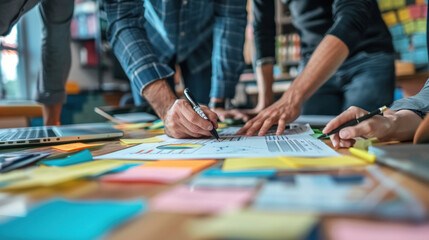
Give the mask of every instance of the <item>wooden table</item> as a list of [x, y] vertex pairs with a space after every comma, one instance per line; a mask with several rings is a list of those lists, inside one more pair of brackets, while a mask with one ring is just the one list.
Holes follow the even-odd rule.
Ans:
[[[114, 199], [127, 199], [144, 198], [149, 200], [157, 194], [189, 180], [189, 178], [173, 185], [151, 184], [131, 184], [109, 183], [93, 180], [79, 180], [62, 184], [58, 186], [49, 188], [39, 188], [22, 192], [16, 192], [14, 193], [25, 194], [30, 201], [35, 202], [41, 201], [56, 196], [75, 199], [101, 199], [105, 198]], [[156, 213], [150, 211], [123, 225], [117, 228], [110, 233], [107, 239], [190, 239], [184, 227], [189, 220], [204, 218], [204, 216], [195, 216], [183, 214], [167, 213]], [[406, 188], [418, 198], [424, 206], [427, 213], [429, 208], [429, 184], [420, 181], [414, 178], [385, 167], [381, 167], [382, 171], [387, 175], [395, 174], [395, 178], [402, 186]], [[95, 156], [126, 148], [120, 144], [118, 140], [112, 141], [99, 141], [105, 144], [91, 152]], [[322, 233], [329, 229], [329, 225], [333, 220], [355, 218], [357, 217], [337, 216], [325, 216], [321, 215], [321, 221]], [[125, 138], [141, 138], [151, 136], [142, 130], [126, 131]], [[52, 151], [53, 155], [61, 153], [48, 147], [29, 149], [28, 151], [41, 150]], [[351, 170], [336, 170], [336, 172], [363, 172], [365, 168], [356, 168]], [[347, 149], [340, 149], [337, 151], [343, 154], [348, 154]], [[371, 218], [362, 218], [366, 221], [379, 221]], [[331, 144], [327, 140], [326, 144]]]

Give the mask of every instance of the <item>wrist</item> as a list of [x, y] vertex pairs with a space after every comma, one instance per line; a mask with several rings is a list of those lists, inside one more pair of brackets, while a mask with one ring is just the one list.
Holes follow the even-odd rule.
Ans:
[[398, 129], [398, 116], [395, 114], [391, 114], [387, 113], [389, 114], [384, 114], [383, 116], [385, 120], [384, 124], [387, 131], [386, 130], [386, 135], [383, 137], [386, 139], [393, 139], [396, 134], [396, 129]]

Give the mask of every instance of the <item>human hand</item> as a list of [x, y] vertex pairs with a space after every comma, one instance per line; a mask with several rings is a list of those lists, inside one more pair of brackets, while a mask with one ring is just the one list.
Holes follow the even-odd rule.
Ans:
[[[351, 147], [356, 142], [353, 138], [357, 137], [361, 137], [368, 138], [376, 137], [382, 140], [388, 138], [391, 134], [394, 118], [394, 111], [388, 110], [383, 114], [385, 116], [377, 115], [360, 123], [356, 125], [351, 127], [347, 127], [343, 129], [338, 133], [331, 135], [330, 138], [334, 147]], [[368, 113], [368, 112], [360, 108], [352, 106], [327, 124], [322, 133], [328, 133], [343, 124], [351, 120], [356, 119], [363, 116]]]
[[221, 122], [223, 122], [228, 118], [237, 119], [241, 119], [245, 122], [249, 120], [250, 117], [244, 111], [236, 109], [230, 110], [226, 110], [222, 108], [212, 108], [214, 109], [209, 109], [211, 110], [217, 114]]
[[248, 121], [244, 126], [244, 127], [237, 132], [238, 135], [242, 135], [253, 136], [257, 131], [259, 136], [264, 136], [271, 126], [278, 124], [276, 135], [281, 135], [285, 129], [287, 123], [294, 121], [300, 114], [301, 108], [301, 104], [291, 104], [288, 95], [284, 95], [284, 96], [272, 105], [259, 113], [256, 117]]
[[217, 122], [218, 117], [215, 113], [211, 111], [205, 106], [200, 106], [202, 110], [209, 119], [208, 121], [204, 119], [194, 111], [188, 101], [181, 99], [183, 100], [176, 100], [167, 112], [163, 118], [164, 121], [165, 131], [168, 136], [175, 138], [190, 138], [188, 137], [197, 138], [211, 136], [210, 132], [213, 128], [213, 124], [216, 129], [218, 127]]

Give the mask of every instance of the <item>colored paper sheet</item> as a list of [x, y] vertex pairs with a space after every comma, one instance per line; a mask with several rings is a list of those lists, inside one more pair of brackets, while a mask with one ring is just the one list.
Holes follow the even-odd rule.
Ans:
[[63, 151], [68, 152], [76, 151], [85, 149], [93, 147], [103, 145], [101, 144], [94, 144], [76, 143], [69, 143], [71, 144], [66, 144], [54, 146], [52, 148]]
[[223, 165], [223, 171], [235, 170], [258, 169], [297, 169], [304, 168], [327, 167], [335, 167], [358, 166], [363, 166], [368, 164], [368, 162], [352, 156], [343, 155], [345, 156], [333, 157], [314, 158], [292, 157], [262, 158], [236, 158], [226, 159]]
[[156, 122], [155, 120], [151, 126], [149, 126], [150, 131], [151, 130], [152, 130], [164, 128], [164, 124], [162, 120], [157, 120]]
[[312, 215], [282, 214], [245, 211], [217, 216], [206, 219], [200, 219], [192, 221], [187, 227], [192, 236], [196, 239], [263, 239], [267, 240], [276, 239], [306, 239], [317, 222], [317, 217]]
[[382, 239], [397, 240], [409, 239], [418, 240], [427, 240], [429, 235], [429, 224], [395, 223], [377, 222], [371, 221], [349, 220], [342, 220], [340, 221], [336, 220], [330, 224], [328, 233], [329, 239], [336, 240], [341, 240], [345, 239], [350, 240], [378, 240]]
[[158, 160], [160, 161], [150, 162], [142, 166], [144, 168], [185, 168], [190, 169], [192, 173], [194, 173], [213, 165], [216, 163], [216, 160]]
[[133, 144], [150, 143], [159, 143], [165, 141], [157, 137], [149, 137], [151, 138], [137, 139], [120, 139], [121, 143], [126, 144]]
[[208, 177], [253, 177], [266, 178], [274, 176], [276, 174], [276, 170], [272, 169], [251, 170], [233, 171], [224, 171], [221, 169], [210, 169], [201, 173], [201, 176]]
[[261, 181], [261, 179], [253, 177], [235, 177], [237, 178], [219, 177], [214, 178], [212, 177], [199, 177], [197, 178], [192, 180], [189, 184], [189, 186], [197, 188], [253, 188], [257, 186]]
[[226, 211], [230, 211], [235, 209], [239, 209], [248, 202], [249, 202], [253, 194], [253, 190], [247, 189], [196, 189], [184, 186], [179, 186], [179, 187], [164, 193], [154, 198], [151, 204], [151, 209], [156, 211], [189, 213], [200, 214], [217, 213]]
[[47, 160], [40, 162], [43, 163], [44, 165], [61, 167], [77, 164], [78, 164], [94, 160], [89, 150], [86, 149], [82, 151], [73, 155], [68, 156], [68, 157], [63, 159]]
[[152, 125], [152, 123], [135, 123], [131, 124], [124, 124], [114, 125], [114, 128], [121, 130], [131, 130], [142, 129], [148, 127]]
[[145, 204], [142, 200], [130, 201], [109, 201], [105, 200], [89, 201], [72, 201], [57, 199], [44, 203], [29, 212], [28, 216], [21, 218], [16, 218], [0, 225], [0, 239], [20, 239], [24, 240], [43, 239], [83, 240], [90, 239], [98, 239], [116, 226], [145, 210]]
[[191, 175], [193, 170], [186, 168], [152, 168], [134, 167], [124, 172], [113, 174], [106, 175], [101, 178], [102, 181], [115, 182], [140, 182], [163, 183], [173, 183], [181, 180]]
[[[42, 167], [36, 168], [26, 172], [26, 178], [21, 178], [1, 188], [7, 190], [28, 188], [37, 187], [46, 187], [51, 186], [80, 178], [96, 176], [100, 174], [104, 173], [123, 165], [123, 163], [116, 161], [102, 160], [97, 161], [91, 161], [79, 164], [59, 168], [57, 167]], [[5, 174], [6, 175], [13, 174], [13, 172]]]
[[165, 130], [163, 129], [151, 129], [146, 131], [149, 133], [156, 134], [165, 134]]
[[369, 138], [371, 139], [367, 139], [357, 140], [353, 146], [355, 148], [363, 150], [368, 150], [369, 145], [370, 146], [372, 146], [373, 143], [375, 143], [379, 142], [378, 138]]
[[268, 158], [231, 158], [225, 159], [222, 170], [226, 171], [235, 170], [258, 169], [276, 169], [289, 168], [293, 168], [295, 167], [291, 164], [286, 163], [279, 158], [277, 157], [272, 157]]

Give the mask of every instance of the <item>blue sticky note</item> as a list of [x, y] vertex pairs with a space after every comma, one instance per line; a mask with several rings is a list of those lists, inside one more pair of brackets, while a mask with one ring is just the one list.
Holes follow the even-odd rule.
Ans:
[[212, 177], [270, 177], [275, 175], [276, 171], [275, 169], [268, 169], [254, 170], [234, 171], [224, 171], [221, 169], [210, 169], [201, 173], [201, 176]]
[[89, 150], [87, 149], [84, 150], [79, 152], [73, 155], [68, 156], [68, 157], [63, 159], [47, 160], [40, 162], [42, 163], [49, 166], [57, 166], [59, 167], [72, 165], [86, 162], [94, 160]]
[[123, 165], [117, 168], [111, 170], [110, 169], [108, 173], [115, 173], [122, 172], [134, 167], [139, 166], [144, 164], [142, 163], [130, 163]]
[[44, 203], [29, 212], [26, 217], [13, 219], [0, 225], [0, 239], [15, 239], [32, 240], [36, 239], [53, 240], [57, 239], [70, 240], [75, 240], [96, 239], [98, 238], [116, 226], [146, 209], [146, 205], [144, 201], [140, 200], [128, 201], [110, 201], [106, 200], [88, 201], [72, 201], [60, 199], [54, 199], [54, 200]]
[[362, 184], [365, 178], [363, 175], [357, 175], [353, 174], [355, 175], [344, 175], [332, 176], [332, 178], [336, 183], [341, 184]]

